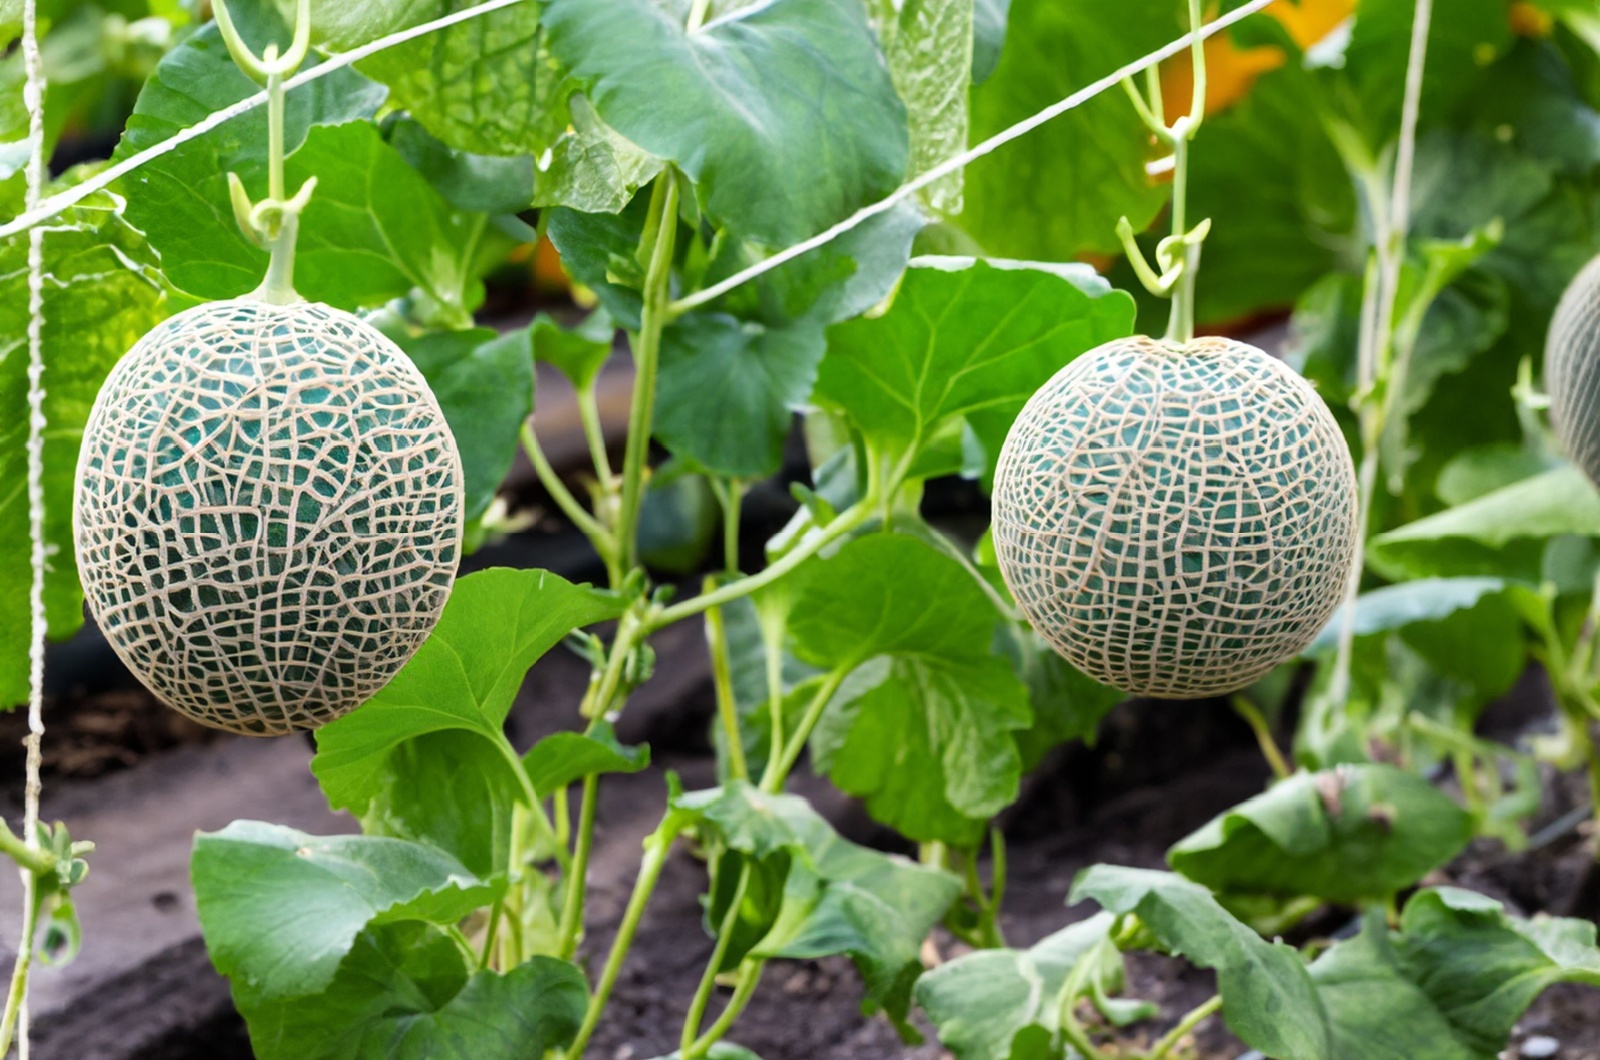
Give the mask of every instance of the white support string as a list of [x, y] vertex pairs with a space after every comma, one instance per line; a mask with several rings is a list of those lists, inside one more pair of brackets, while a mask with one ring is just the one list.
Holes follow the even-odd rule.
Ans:
[[1250, 0], [1242, 6], [1087, 85], [1063, 99], [932, 168], [903, 185], [882, 200], [866, 206], [844, 220], [813, 237], [777, 253], [705, 289], [671, 303], [672, 312], [679, 313], [701, 306], [745, 283], [835, 239], [912, 196], [916, 192], [1078, 106], [1148, 68], [1189, 48], [1195, 39], [1204, 40], [1269, 5], [1275, 0]]
[[[44, 453], [43, 433], [45, 428], [42, 339], [43, 315], [43, 227], [29, 232], [28, 258], [28, 386], [27, 487], [31, 562], [29, 663], [30, 675], [23, 839], [29, 850], [39, 850], [38, 822], [41, 787], [41, 743], [44, 732], [42, 705], [47, 614], [44, 601], [47, 560], [45, 532]], [[36, 0], [24, 0], [22, 46], [25, 71], [24, 100], [29, 116], [29, 157], [26, 173], [26, 202], [31, 209], [39, 204], [46, 178], [44, 118], [45, 84], [39, 47]], [[21, 1060], [28, 1060], [30, 1052], [29, 1018], [26, 990], [26, 970], [31, 960], [37, 912], [37, 877], [29, 867], [20, 868], [24, 895], [24, 922], [17, 958], [24, 980], [17, 1025], [18, 1052]]]
[[[0, 240], [46, 221], [153, 160], [239, 116], [265, 104], [269, 93], [261, 91], [212, 114], [169, 138], [111, 166], [84, 182], [34, 205], [26, 211], [0, 227]], [[521, 3], [526, 0], [489, 0], [475, 6], [377, 39], [356, 49], [334, 55], [284, 82], [284, 91], [290, 91], [387, 49], [450, 26]]]

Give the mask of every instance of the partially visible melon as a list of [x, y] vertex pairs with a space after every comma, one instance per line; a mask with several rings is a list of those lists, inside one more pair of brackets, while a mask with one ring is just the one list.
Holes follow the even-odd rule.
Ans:
[[1570, 283], [1559, 302], [1547, 336], [1544, 371], [1545, 385], [1549, 395], [1552, 425], [1568, 456], [1594, 482], [1600, 486], [1600, 256], [1588, 263]]

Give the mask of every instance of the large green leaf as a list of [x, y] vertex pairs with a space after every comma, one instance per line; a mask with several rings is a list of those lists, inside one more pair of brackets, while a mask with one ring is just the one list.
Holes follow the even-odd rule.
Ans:
[[249, 1026], [253, 1053], [262, 1060], [485, 1060], [496, 1057], [537, 1056], [570, 1043], [582, 1021], [588, 998], [583, 974], [573, 963], [537, 956], [504, 974], [467, 968], [457, 944], [427, 924], [404, 923], [375, 927], [361, 933], [327, 989], [307, 997], [267, 1001], [240, 990], [236, 997]]
[[499, 748], [478, 734], [460, 729], [448, 729], [416, 736], [397, 744], [390, 753], [381, 778], [360, 816], [364, 833], [428, 843], [450, 854], [471, 872], [485, 878], [504, 870], [510, 855], [512, 825], [518, 803], [526, 803], [526, 795]]
[[1368, 544], [1367, 559], [1370, 565], [1385, 576], [1397, 579], [1437, 576], [1507, 576], [1539, 582], [1541, 559], [1549, 539], [1563, 535], [1600, 536], [1600, 493], [1576, 468], [1567, 465], [1509, 485], [1463, 504], [1379, 535]]
[[799, 586], [790, 625], [796, 653], [804, 660], [834, 670], [850, 670], [812, 736], [814, 760], [844, 790], [865, 798], [870, 813], [913, 839], [968, 843], [981, 833], [985, 821], [1015, 798], [1022, 765], [1013, 732], [1029, 725], [1028, 693], [1007, 662], [988, 653], [991, 632], [1000, 615], [975, 579], [958, 561], [909, 535], [874, 534], [853, 541], [828, 560], [815, 563]]
[[426, 333], [415, 338], [402, 338], [400, 344], [427, 380], [442, 409], [462, 457], [467, 520], [478, 519], [488, 507], [506, 477], [516, 453], [521, 425], [532, 412], [534, 389], [532, 337], [528, 328], [501, 335], [488, 328]]
[[836, 954], [848, 954], [861, 972], [870, 997], [898, 1020], [906, 1017], [913, 983], [922, 970], [919, 954], [923, 940], [961, 890], [959, 881], [950, 874], [844, 841], [800, 796], [764, 793], [742, 781], [722, 787], [681, 796], [675, 805], [692, 814], [729, 850], [782, 867], [781, 890], [774, 911], [750, 953], [760, 957], [810, 959]]
[[1134, 913], [1165, 949], [1199, 966], [1215, 969], [1225, 1018], [1230, 1029], [1248, 1045], [1268, 1055], [1293, 1060], [1330, 1060], [1341, 1054], [1332, 1051], [1325, 1010], [1299, 953], [1282, 943], [1269, 943], [1230, 915], [1204, 887], [1173, 874], [1100, 864], [1083, 871], [1075, 882], [1069, 902], [1091, 898], [1113, 913]]
[[1027, 950], [989, 949], [966, 954], [930, 970], [916, 983], [916, 1000], [937, 1030], [939, 1041], [958, 1060], [1046, 1060], [1057, 1055], [1053, 1050], [1062, 1004], [1058, 995], [1071, 968], [1091, 950], [1106, 941], [1116, 918], [1103, 912], [1061, 930]]
[[[45, 228], [42, 344], [44, 403], [44, 528], [48, 557], [44, 598], [51, 637], [65, 638], [83, 623], [83, 602], [72, 542], [73, 491], [80, 437], [96, 394], [113, 364], [148, 330], [164, 317], [168, 309], [151, 249], [123, 217], [121, 199], [99, 193], [76, 206]], [[26, 440], [28, 432], [28, 237], [19, 235], [0, 244], [0, 710], [27, 699], [31, 579]]]
[[1346, 256], [1356, 254], [1356, 198], [1344, 166], [1322, 123], [1315, 118], [1325, 92], [1300, 65], [1299, 55], [1291, 53], [1285, 65], [1260, 77], [1243, 100], [1208, 119], [1192, 148], [1189, 179], [1191, 217], [1213, 219], [1197, 281], [1197, 316], [1206, 321], [1235, 320], [1260, 310], [1293, 304], [1309, 286]]
[[1555, 982], [1572, 981], [1600, 987], [1600, 950], [1595, 949], [1595, 929], [1592, 923], [1558, 918], [1523, 921], [1509, 917], [1497, 901], [1466, 891], [1444, 888], [1420, 892], [1407, 903], [1398, 932], [1388, 931], [1380, 913], [1369, 916], [1362, 934], [1333, 948], [1312, 964], [1311, 975], [1330, 1020], [1337, 1056], [1360, 1056], [1364, 1060], [1490, 1060], [1501, 1055], [1514, 1024], [1539, 993]]
[[[973, 76], [977, 23], [976, 0], [912, 0], [886, 9], [878, 27], [895, 88], [906, 105], [910, 135], [910, 175], [918, 175], [967, 148], [969, 119], [968, 98]], [[941, 213], [960, 213], [962, 202], [962, 173], [958, 170], [922, 190], [922, 201]]]
[[[1508, 585], [1503, 579], [1492, 577], [1457, 577], [1453, 578], [1426, 578], [1388, 586], [1362, 594], [1356, 599], [1352, 634], [1358, 637], [1397, 631], [1415, 624], [1441, 621], [1460, 611], [1474, 608], [1487, 596], [1504, 592]], [[1347, 612], [1341, 607], [1307, 650], [1308, 655], [1335, 648]]]
[[1299, 773], [1213, 819], [1169, 850], [1168, 861], [1175, 870], [1219, 893], [1287, 898], [1306, 896], [1353, 905], [1386, 901], [1459, 853], [1473, 836], [1472, 817], [1419, 776], [1386, 764], [1346, 766], [1326, 773]]
[[[436, 137], [453, 148], [490, 155], [538, 154], [556, 141], [568, 122], [565, 96], [570, 90], [559, 68], [544, 51], [539, 23], [540, 5], [530, 0], [455, 24], [378, 53], [359, 64], [364, 74], [390, 87], [395, 104], [405, 109]], [[348, 51], [382, 36], [471, 7], [478, 0], [342, 0], [313, 5], [313, 40], [330, 51]], [[279, 11], [291, 16], [296, 0], [276, 0]]]
[[[230, 204], [226, 173], [235, 171], [258, 197], [266, 185], [267, 111], [262, 106], [147, 163], [120, 183], [128, 198], [129, 220], [146, 233], [162, 258], [164, 271], [175, 285], [200, 297], [229, 297], [254, 289], [265, 271], [266, 256], [239, 233]], [[258, 87], [236, 69], [214, 24], [201, 28], [166, 56], [141, 93], [115, 156], [119, 160], [163, 141], [219, 109], [258, 92]], [[354, 72], [344, 69], [287, 95], [284, 145], [290, 153], [299, 150], [312, 127], [334, 125], [371, 116], [383, 102], [385, 91]], [[274, 36], [288, 40], [281, 19], [253, 8], [241, 12], [240, 29], [258, 45]], [[301, 286], [307, 296], [351, 305], [341, 285], [332, 292]], [[387, 251], [376, 262], [346, 259], [358, 284], [369, 267], [386, 268]], [[308, 234], [316, 228], [308, 212], [304, 228]], [[322, 207], [332, 205], [324, 192]]]
[[[1138, 230], [1151, 223], [1168, 193], [1145, 174], [1144, 165], [1153, 155], [1149, 134], [1125, 95], [1114, 88], [968, 167], [962, 225], [990, 255], [1042, 260], [1070, 260], [1082, 251], [1115, 251], [1119, 246], [1114, 227], [1119, 215], [1127, 215]], [[1058, 101], [1096, 79], [1178, 37], [1185, 29], [1176, 0], [1012, 0], [1004, 45], [995, 73], [972, 92], [971, 134], [974, 141], [984, 139]]]
[[730, 477], [763, 478], [777, 471], [793, 411], [808, 400], [826, 345], [822, 328], [805, 326], [774, 329], [721, 314], [698, 313], [676, 322], [663, 331], [655, 413], [655, 432], [668, 449], [713, 472]]
[[908, 153], [905, 110], [896, 93], [862, 5], [854, 0], [780, 0], [743, 8], [688, 34], [676, 13], [649, 0], [547, 0], [543, 13], [551, 50], [579, 77], [592, 84], [592, 100], [601, 118], [633, 143], [678, 165], [697, 184], [709, 214], [740, 235], [775, 247], [795, 243], [894, 189], [905, 173]]
[[921, 259], [907, 273], [889, 311], [881, 317], [847, 322], [831, 329], [817, 384], [818, 399], [847, 413], [881, 457], [910, 460], [956, 418], [964, 417], [984, 444], [990, 469], [1013, 418], [1036, 389], [1072, 358], [1108, 340], [1129, 334], [1134, 319], [1131, 298], [1112, 290], [1086, 266], [1048, 266], [954, 258]]
[[[1362, 126], [1374, 146], [1388, 143], [1398, 135], [1415, 5], [1411, 0], [1361, 0], [1343, 59]], [[1430, 20], [1421, 103], [1422, 120], [1426, 123], [1438, 122], [1474, 87], [1483, 69], [1510, 46], [1513, 38], [1504, 0], [1454, 0], [1446, 16]]]
[[618, 616], [622, 607], [616, 598], [543, 571], [492, 569], [459, 580], [433, 634], [390, 684], [360, 708], [319, 730], [312, 768], [331, 804], [360, 814], [383, 787], [408, 782], [395, 772], [394, 751], [407, 741], [431, 733], [457, 729], [476, 734], [493, 744], [505, 759], [515, 758], [502, 731], [504, 719], [530, 665], [572, 630]]
[[499, 888], [472, 875], [455, 858], [424, 844], [373, 836], [316, 837], [281, 825], [237, 820], [219, 832], [197, 834], [191, 866], [198, 914], [212, 961], [239, 989], [264, 1000], [290, 998], [319, 992], [329, 984], [359, 933], [367, 926], [413, 919], [447, 926], [497, 898]]

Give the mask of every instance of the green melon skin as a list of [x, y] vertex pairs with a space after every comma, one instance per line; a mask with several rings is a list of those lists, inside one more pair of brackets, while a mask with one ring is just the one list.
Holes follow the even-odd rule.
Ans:
[[1546, 389], [1550, 397], [1551, 425], [1569, 457], [1591, 481], [1600, 486], [1600, 256], [1590, 261], [1569, 284], [1559, 301], [1547, 336], [1544, 371]]
[[1359, 544], [1356, 478], [1349, 450], [1329, 410], [1305, 379], [1260, 349], [1228, 339], [1200, 338], [1182, 347], [1136, 336], [1103, 345], [1069, 363], [1031, 398], [1011, 428], [1000, 455], [993, 497], [993, 539], [1002, 575], [1023, 612], [1043, 638], [1084, 673], [1131, 694], [1176, 699], [1210, 697], [1243, 687], [1304, 649], [1327, 622], [1343, 596]]
[[400, 669], [432, 630], [452, 587], [460, 552], [464, 513], [460, 456], [437, 402], [411, 361], [384, 336], [351, 314], [320, 304], [273, 305], [241, 299], [203, 305], [176, 315], [147, 334], [112, 370], [88, 418], [78, 465], [74, 527], [76, 552], [85, 594], [100, 627], [122, 660], [164, 702], [203, 724], [255, 736], [315, 727], [364, 702]]

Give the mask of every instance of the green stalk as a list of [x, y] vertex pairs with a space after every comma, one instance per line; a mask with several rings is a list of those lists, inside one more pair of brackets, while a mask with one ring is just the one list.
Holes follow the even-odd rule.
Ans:
[[1240, 693], [1230, 698], [1234, 711], [1251, 727], [1259, 746], [1275, 777], [1279, 780], [1288, 778], [1294, 771], [1278, 747], [1266, 720], [1258, 708], [1247, 698]]
[[651, 630], [658, 630], [690, 616], [744, 597], [777, 580], [809, 559], [835, 540], [866, 522], [873, 514], [874, 498], [869, 494], [775, 562], [759, 572], [725, 584], [718, 588], [662, 610], [651, 623]]
[[699, 1037], [700, 1027], [714, 987], [717, 974], [729, 948], [751, 875], [751, 862], [745, 860], [727, 911], [719, 927], [717, 938], [686, 1016], [680, 1037], [680, 1060], [693, 1060], [693, 1048]]
[[683, 1056], [682, 1060], [702, 1057], [715, 1044], [721, 1040], [744, 1010], [759, 984], [766, 962], [758, 958], [750, 958], [742, 963], [732, 996], [720, 1015], [710, 1028], [694, 1042]]
[[593, 1034], [621, 971], [625, 958], [676, 837], [678, 820], [670, 812], [659, 828], [645, 840], [645, 851], [627, 908], [577, 1035], [564, 1054], [570, 1060], [580, 1060]]
[[616, 530], [624, 569], [638, 566], [637, 528], [649, 450], [661, 336], [669, 315], [670, 276], [677, 229], [678, 193], [676, 181], [670, 169], [655, 179], [645, 235], [649, 245], [649, 263], [644, 281], [641, 326], [633, 344], [636, 373], [624, 460], [621, 506]]
[[575, 955], [581, 934], [587, 882], [587, 869], [592, 849], [598, 793], [598, 774], [590, 774], [584, 777], [576, 842], [566, 880], [566, 892], [559, 927], [558, 957], [569, 960]]
[[1218, 995], [1199, 1005], [1183, 1017], [1156, 1045], [1147, 1055], [1146, 1060], [1165, 1060], [1190, 1032], [1204, 1020], [1222, 1008], [1222, 998]]
[[[710, 608], [705, 613], [706, 638], [711, 661], [714, 691], [718, 713], [727, 749], [730, 777], [736, 780], [748, 779], [749, 771], [741, 737], [737, 706], [732, 685], [731, 668], [724, 622], [720, 608]], [[714, 582], [713, 578], [707, 577], [707, 586]]]
[[762, 791], [772, 794], [780, 792], [791, 770], [803, 751], [811, 732], [852, 666], [838, 668], [828, 674], [819, 688], [796, 730], [790, 737], [781, 755], [769, 761], [760, 786]]
[[35, 944], [36, 928], [41, 906], [39, 888], [36, 884], [26, 889], [27, 906], [24, 911], [23, 929], [7, 995], [5, 1011], [0, 1020], [0, 1058], [8, 1054], [16, 1031], [20, 1011], [26, 998], [29, 977]]

